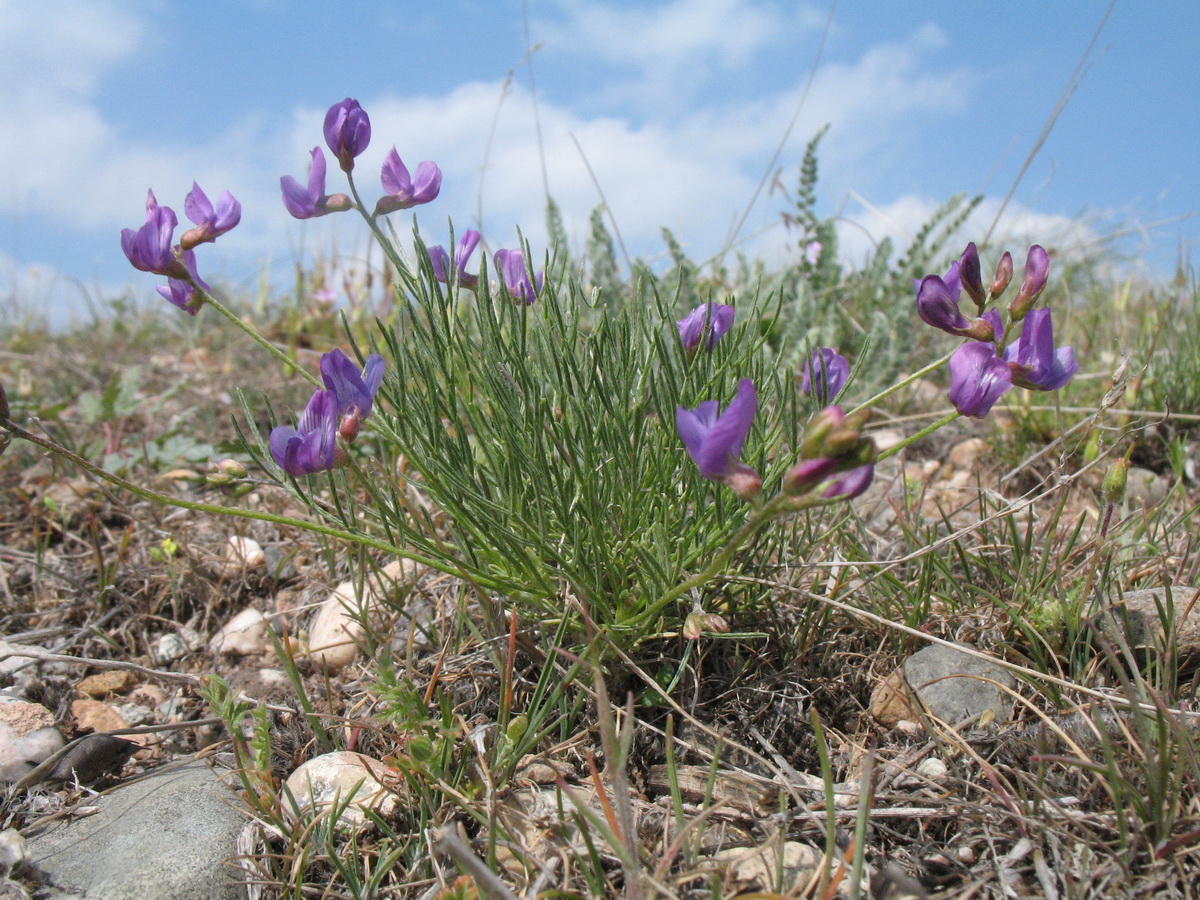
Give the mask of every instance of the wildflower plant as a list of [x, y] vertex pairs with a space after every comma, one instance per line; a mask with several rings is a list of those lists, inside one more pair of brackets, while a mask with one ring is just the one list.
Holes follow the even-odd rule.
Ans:
[[[265, 475], [309, 510], [309, 520], [186, 501], [109, 479], [165, 503], [292, 524], [460, 576], [471, 585], [493, 627], [508, 608], [551, 633], [582, 638], [585, 618], [626, 650], [661, 635], [727, 631], [738, 611], [704, 612], [704, 601], [733, 567], [754, 565], [756, 547], [772, 524], [808, 510], [848, 503], [869, 488], [880, 456], [865, 429], [871, 406], [898, 385], [847, 411], [835, 403], [852, 389], [850, 362], [832, 348], [807, 349], [798, 368], [792, 347], [773, 347], [762, 324], [779, 312], [773, 297], [751, 293], [731, 302], [676, 303], [668, 292], [645, 292], [638, 302], [617, 302], [585, 287], [554, 254], [535, 254], [527, 243], [470, 261], [482, 235], [468, 229], [450, 252], [414, 234], [410, 253], [383, 218], [438, 198], [443, 172], [429, 160], [410, 172], [393, 146], [378, 176], [383, 193], [372, 203], [361, 196], [356, 162], [373, 138], [368, 113], [350, 98], [331, 107], [324, 122], [324, 140], [346, 182], [344, 192], [329, 193], [326, 152], [313, 148], [306, 178], [280, 177], [282, 203], [298, 219], [355, 211], [380, 245], [396, 275], [394, 314], [372, 334], [323, 353], [319, 379], [229, 311], [198, 274], [195, 247], [228, 234], [240, 222], [241, 206], [226, 191], [214, 203], [195, 185], [184, 206], [194, 226], [175, 244], [176, 214], [148, 194], [145, 225], [123, 232], [120, 245], [134, 267], [167, 278], [163, 296], [193, 315], [209, 304], [315, 388], [296, 418], [281, 417], [267, 435], [246, 429], [246, 451]], [[983, 416], [1013, 386], [1052, 391], [1066, 384], [1077, 368], [1071, 348], [1055, 348], [1049, 309], [1032, 309], [1046, 282], [1049, 256], [1035, 246], [1006, 322], [991, 308], [1011, 279], [1011, 258], [1005, 255], [989, 290], [984, 289], [974, 244], [945, 273], [917, 280], [914, 316], [967, 342], [907, 380], [949, 363], [955, 415]], [[824, 259], [821, 242], [808, 241], [809, 267]], [[3, 424], [18, 437], [48, 444], [5, 418]], [[964, 290], [976, 307], [972, 316], [958, 309]], [[1009, 345], [1004, 338], [1024, 319], [1023, 332]]]

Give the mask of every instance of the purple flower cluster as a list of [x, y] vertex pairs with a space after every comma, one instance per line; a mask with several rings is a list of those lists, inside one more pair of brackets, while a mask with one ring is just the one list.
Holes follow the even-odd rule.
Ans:
[[[429, 202], [435, 199], [440, 191], [442, 175], [437, 165], [429, 161], [419, 163], [414, 178], [393, 147], [386, 157], [381, 169], [381, 182], [385, 195], [378, 200], [374, 213], [375, 217]], [[354, 208], [354, 201], [344, 193], [327, 194], [325, 185], [327, 168], [324, 152], [318, 147], [314, 147], [306, 186], [291, 176], [282, 176], [280, 182], [284, 205], [292, 216], [299, 219], [313, 218]], [[351, 173], [355, 165], [355, 158], [365, 151], [371, 139], [371, 124], [367, 114], [356, 100], [348, 98], [330, 107], [325, 117], [324, 132], [326, 143], [344, 172]]]
[[288, 474], [294, 477], [330, 470], [345, 463], [348, 457], [338, 438], [349, 444], [357, 437], [362, 421], [371, 413], [374, 397], [382, 381], [384, 362], [380, 355], [372, 353], [361, 371], [339, 348], [322, 355], [320, 367], [325, 388], [315, 391], [302, 413], [296, 426], [278, 426], [272, 430], [269, 441], [270, 451], [275, 462]]
[[[1022, 322], [1021, 332], [1015, 343], [1004, 346], [1005, 328], [999, 310], [985, 308], [1005, 292], [1013, 274], [1012, 256], [1007, 252], [1002, 255], [990, 288], [984, 289], [978, 253], [972, 242], [943, 278], [932, 274], [916, 282], [918, 315], [927, 323], [951, 333], [974, 338], [956, 350], [950, 358], [950, 400], [961, 414], [983, 419], [998, 399], [1014, 386], [1049, 392], [1067, 385], [1079, 367], [1072, 347], [1055, 348], [1051, 312], [1048, 308], [1032, 309], [1048, 282], [1049, 254], [1038, 244], [1029, 248], [1022, 285], [1008, 308], [1009, 327]], [[977, 307], [979, 318], [968, 319], [957, 309], [960, 291], [965, 290]]]
[[201, 243], [211, 242], [236, 226], [241, 218], [241, 204], [227, 191], [223, 191], [214, 205], [197, 183], [185, 198], [185, 213], [194, 226], [183, 234], [178, 244], [173, 244], [174, 230], [179, 221], [172, 208], [158, 205], [153, 190], [148, 191], [145, 223], [138, 229], [122, 229], [121, 246], [128, 260], [137, 269], [167, 277], [169, 283], [156, 289], [166, 300], [195, 316], [202, 301], [196, 290], [208, 293], [209, 287], [199, 276], [196, 269], [194, 247]]

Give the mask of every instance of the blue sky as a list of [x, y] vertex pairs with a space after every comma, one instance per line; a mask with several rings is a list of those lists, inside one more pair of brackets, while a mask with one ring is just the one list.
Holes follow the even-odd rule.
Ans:
[[[547, 179], [579, 246], [599, 195], [582, 157], [590, 164], [631, 253], [649, 259], [662, 254], [660, 228], [667, 225], [699, 260], [724, 248], [798, 107], [801, 112], [776, 164], [792, 187], [805, 143], [828, 122], [821, 160], [820, 211], [843, 216], [843, 252], [853, 263], [884, 235], [904, 241], [943, 200], [958, 192], [987, 195], [962, 241], [985, 233], [1108, 8], [1108, 2], [839, 2], [807, 98], [799, 104], [822, 39], [830, 6], [785, 0], [529, 0], [446, 0], [436, 4], [208, 0], [204, 4], [139, 0], [0, 0], [0, 173], [0, 296], [62, 317], [87, 314], [88, 301], [128, 291], [152, 303], [157, 278], [130, 270], [119, 249], [119, 229], [140, 225], [147, 187], [178, 212], [194, 178], [212, 196], [228, 188], [243, 202], [243, 225], [199, 252], [201, 274], [234, 290], [255, 290], [265, 266], [283, 291], [295, 260], [362, 259], [365, 230], [348, 214], [300, 224], [286, 215], [279, 198], [279, 175], [302, 176], [329, 104], [355, 96], [372, 116], [374, 138], [355, 173], [370, 203], [383, 157], [393, 143], [407, 164], [433, 158], [445, 173], [442, 196], [416, 213], [429, 243], [444, 241], [449, 218], [458, 230], [480, 226], [491, 249], [515, 245], [518, 226], [535, 247], [544, 246], [544, 192], [530, 75], [534, 77]], [[997, 233], [1022, 258], [1020, 243], [1035, 239], [1064, 252], [1108, 242], [1115, 260], [1153, 278], [1168, 279], [1180, 251], [1194, 263], [1200, 231], [1200, 57], [1200, 5], [1193, 0], [1121, 1], [1101, 32], [1081, 83], [1019, 186]], [[760, 193], [739, 234], [743, 249], [774, 261], [793, 251], [778, 221], [784, 198]], [[397, 213], [395, 225], [403, 231], [412, 213]]]

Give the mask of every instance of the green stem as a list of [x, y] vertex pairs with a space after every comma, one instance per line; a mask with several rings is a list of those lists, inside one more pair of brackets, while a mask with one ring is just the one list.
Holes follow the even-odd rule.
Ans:
[[350, 191], [357, 209], [371, 231], [382, 250], [396, 270], [397, 276], [402, 278], [409, 274], [408, 266], [396, 250], [394, 245], [379, 225], [376, 215], [367, 212], [358, 191], [351, 172], [347, 172], [346, 176]]
[[203, 297], [203, 303], [210, 305], [245, 333], [269, 353], [277, 358], [286, 366], [296, 372], [319, 389], [323, 387], [322, 383], [312, 374], [303, 368], [285, 352], [273, 344], [262, 336], [226, 306], [198, 286], [193, 285], [198, 293]]
[[499, 590], [503, 585], [477, 572], [469, 572], [461, 565], [425, 556], [364, 534], [352, 532], [306, 520], [264, 512], [227, 507], [186, 500], [140, 486], [105, 470], [50, 440], [27, 431], [6, 418], [1, 418], [0, 426], [12, 435], [30, 442], [62, 457], [103, 480], [122, 488], [144, 499], [180, 508], [241, 518], [252, 519], [290, 526], [354, 543], [412, 561], [447, 574], [470, 577], [475, 583], [492, 590]]
[[949, 361], [954, 351], [947, 354], [908, 376], [898, 383], [884, 390], [860, 404], [847, 415], [852, 415], [876, 404], [887, 397], [913, 383], [918, 379], [942, 366]]
[[962, 415], [956, 410], [906, 438], [897, 444], [880, 453], [876, 459], [877, 462], [896, 454], [919, 440], [943, 427]]

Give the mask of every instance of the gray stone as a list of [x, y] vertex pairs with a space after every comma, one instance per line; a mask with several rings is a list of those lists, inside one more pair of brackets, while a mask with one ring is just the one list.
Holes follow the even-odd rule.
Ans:
[[1194, 666], [1200, 658], [1200, 588], [1193, 586], [1173, 586], [1168, 596], [1167, 588], [1153, 588], [1131, 591], [1109, 602], [1108, 613], [1098, 617], [1111, 640], [1119, 632], [1133, 649], [1160, 650], [1165, 639], [1164, 619], [1173, 619], [1173, 634], [1176, 651], [1182, 663]]
[[1002, 688], [1013, 688], [1016, 680], [1007, 670], [996, 664], [947, 646], [935, 644], [918, 651], [906, 661], [903, 667], [905, 679], [930, 714], [952, 725], [968, 717], [979, 716], [990, 710], [996, 722], [1007, 722], [1011, 717], [1014, 698]]
[[237, 854], [237, 838], [245, 820], [231, 801], [234, 797], [205, 763], [194, 762], [180, 768], [166, 769], [95, 799], [96, 814], [54, 826], [52, 830], [28, 837], [32, 864], [40, 870], [44, 884], [37, 896], [57, 900], [76, 895], [92, 900], [235, 900], [246, 895], [235, 870], [225, 862]]

